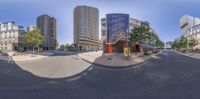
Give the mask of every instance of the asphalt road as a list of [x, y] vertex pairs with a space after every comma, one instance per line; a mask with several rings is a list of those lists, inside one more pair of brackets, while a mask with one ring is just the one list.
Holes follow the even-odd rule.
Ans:
[[78, 75], [72, 77], [52, 79], [50, 78], [45, 78], [34, 75], [31, 73], [22, 69], [16, 64], [0, 63], [0, 99], [200, 99], [200, 60], [190, 58], [176, 53], [171, 51], [166, 52], [158, 55], [158, 56], [144, 64], [134, 67], [126, 69], [117, 70], [107, 69], [96, 66], [92, 66], [83, 72]]
[[30, 72], [36, 76], [46, 78], [64, 78], [73, 76], [82, 72], [88, 68], [92, 65], [84, 61], [79, 57], [75, 54], [76, 55], [72, 54], [60, 53], [56, 53], [56, 54], [50, 57], [45, 58], [41, 60], [32, 61], [24, 62], [17, 62], [16, 65], [26, 71]]

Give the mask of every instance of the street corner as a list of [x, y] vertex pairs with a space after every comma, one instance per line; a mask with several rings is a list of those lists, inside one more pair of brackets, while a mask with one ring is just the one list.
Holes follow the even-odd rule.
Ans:
[[131, 53], [130, 57], [128, 58], [121, 53], [104, 53], [101, 51], [97, 51], [99, 52], [90, 52], [78, 54], [79, 57], [83, 60], [91, 64], [95, 64], [93, 65], [98, 66], [106, 68], [111, 68], [116, 69], [123, 68], [127, 68], [141, 64], [153, 58], [158, 54], [160, 53], [148, 55], [142, 55], [144, 54], [140, 52], [138, 53]]

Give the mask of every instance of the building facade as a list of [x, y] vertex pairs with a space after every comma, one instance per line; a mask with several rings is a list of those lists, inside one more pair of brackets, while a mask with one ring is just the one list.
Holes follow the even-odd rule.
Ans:
[[192, 27], [197, 25], [200, 24], [200, 19], [199, 18], [195, 18], [191, 16], [187, 15], [185, 15], [181, 17], [180, 20], [180, 26], [182, 34], [183, 35], [187, 35], [187, 32], [185, 32], [189, 30], [188, 29], [192, 28]]
[[198, 41], [198, 45], [195, 46], [195, 48], [200, 48], [200, 24], [196, 25], [192, 27], [187, 30], [185, 35], [183, 36], [185, 37], [189, 40], [193, 38], [197, 40]]
[[[101, 38], [102, 40], [106, 40], [107, 38], [107, 22], [106, 18], [102, 18], [101, 21]], [[135, 27], [139, 27], [140, 26], [142, 21], [137, 19], [131, 18], [129, 18], [129, 32], [131, 32], [131, 29], [132, 31]], [[150, 32], [152, 32], [157, 33], [151, 28], [150, 27]]]
[[25, 31], [22, 26], [17, 25], [13, 22], [3, 22], [5, 23], [0, 23], [0, 50], [13, 51], [24, 51], [24, 37]]
[[188, 40], [192, 39], [192, 38], [196, 39], [199, 43], [196, 47], [195, 45], [195, 48], [200, 48], [200, 20], [199, 18], [195, 18], [191, 16], [187, 15], [184, 15], [184, 16], [180, 18], [180, 26], [182, 34], [182, 36], [186, 37]]
[[40, 29], [41, 33], [44, 37], [44, 43], [42, 45], [43, 50], [53, 50], [57, 49], [57, 45], [58, 47], [57, 42], [57, 20], [53, 17], [48, 16], [50, 15], [45, 14], [40, 16], [37, 18], [37, 27]]
[[171, 49], [172, 47], [173, 42], [169, 41], [165, 43], [165, 49]]
[[[127, 34], [131, 32], [134, 28], [139, 27], [143, 21], [137, 19], [126, 17], [126, 21], [123, 23], [126, 23], [126, 25], [124, 27], [123, 24], [120, 24], [120, 21], [115, 20], [115, 18], [113, 18], [113, 22], [115, 23], [119, 23], [122, 27], [120, 28], [124, 28], [122, 30], [122, 34], [118, 33], [119, 30], [115, 31], [116, 29], [117, 28], [121, 27], [116, 25], [112, 26], [108, 26], [107, 21], [108, 23], [108, 19], [106, 18], [102, 18], [101, 21], [101, 31], [102, 35], [101, 38], [101, 42], [104, 46], [103, 45], [104, 52], [108, 52], [109, 49], [112, 49], [113, 52], [123, 52], [123, 47], [126, 46], [127, 46]], [[141, 50], [141, 48], [139, 44], [128, 44], [132, 46], [131, 51], [133, 52], [137, 52]], [[114, 37], [114, 42], [111, 41], [113, 40], [109, 40], [109, 35]], [[156, 33], [151, 27], [149, 31], [150, 32], [152, 32], [156, 34]], [[112, 32], [109, 32], [108, 27], [110, 27], [111, 31]], [[128, 15], [126, 14], [122, 14], [122, 16], [124, 15]], [[116, 34], [117, 35], [112, 35], [112, 34]], [[112, 21], [112, 17], [111, 20], [109, 21]], [[116, 31], [114, 32], [116, 33], [111, 33], [113, 32]], [[113, 46], [112, 47], [112, 48], [109, 47]], [[127, 21], [128, 19], [128, 22]], [[128, 23], [128, 26], [127, 24]], [[114, 27], [116, 28], [113, 28]], [[115, 30], [112, 30], [113, 29]]]
[[123, 14], [119, 13], [121, 14], [117, 13], [118, 14], [114, 13], [116, 14], [108, 14], [106, 15], [107, 25], [107, 43], [113, 43], [117, 40], [119, 36], [127, 37], [128, 36], [129, 28], [129, 15], [127, 14]]
[[78, 50], [89, 51], [94, 50], [98, 50], [99, 48], [99, 10], [96, 8], [88, 6], [77, 6], [74, 10], [74, 44], [76, 44]]

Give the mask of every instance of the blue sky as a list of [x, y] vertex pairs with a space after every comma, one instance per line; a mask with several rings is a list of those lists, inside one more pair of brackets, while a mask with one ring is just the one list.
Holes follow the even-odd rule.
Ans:
[[58, 22], [58, 38], [59, 44], [68, 43], [73, 43], [73, 10], [76, 6], [81, 5], [86, 5], [96, 7], [100, 10], [100, 18], [104, 18], [106, 13], [125, 13], [130, 14], [130, 17], [150, 22], [151, 27], [156, 31], [162, 41], [168, 41], [173, 40], [181, 35], [179, 25], [179, 21], [180, 17], [186, 14], [196, 17], [200, 17], [200, 1], [196, 0], [0, 0], [0, 22], [15, 21], [19, 25], [26, 27], [31, 24], [36, 25], [36, 17], [43, 14], [48, 14], [56, 18]]

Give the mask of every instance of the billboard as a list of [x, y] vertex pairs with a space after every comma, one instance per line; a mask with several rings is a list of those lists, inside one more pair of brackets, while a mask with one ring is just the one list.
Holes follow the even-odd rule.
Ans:
[[128, 37], [129, 25], [129, 14], [108, 14], [106, 15], [107, 23], [107, 43], [114, 43], [120, 36], [121, 35], [126, 37], [127, 35]]

